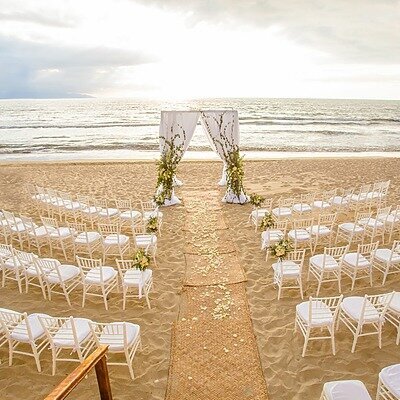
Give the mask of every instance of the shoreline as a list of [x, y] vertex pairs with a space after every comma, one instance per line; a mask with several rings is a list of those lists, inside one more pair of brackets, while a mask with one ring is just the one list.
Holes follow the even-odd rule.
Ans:
[[[0, 165], [49, 164], [78, 164], [82, 163], [87, 164], [112, 163], [142, 163], [155, 162], [159, 157], [159, 152], [153, 151], [126, 151], [120, 156], [114, 152], [97, 152], [89, 151], [80, 153], [54, 153], [46, 156], [40, 155], [21, 155], [16, 157], [10, 156], [0, 156]], [[333, 159], [387, 159], [400, 158], [400, 152], [370, 152], [366, 151], [354, 152], [288, 152], [244, 151], [240, 153], [245, 157], [245, 162], [252, 161], [292, 160]], [[216, 153], [209, 151], [187, 151], [183, 157], [182, 162], [218, 162], [222, 161]]]

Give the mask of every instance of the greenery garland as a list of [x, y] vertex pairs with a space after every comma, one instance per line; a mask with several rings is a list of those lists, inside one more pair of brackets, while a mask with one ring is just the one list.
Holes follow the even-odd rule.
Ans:
[[261, 219], [260, 229], [263, 230], [269, 229], [274, 227], [275, 226], [275, 222], [271, 214], [269, 213], [265, 213], [265, 214], [262, 220]]
[[[177, 167], [184, 154], [184, 144], [186, 141], [186, 133], [181, 125], [177, 124], [178, 128], [183, 132], [174, 134], [174, 126], [171, 126], [170, 130], [171, 134], [171, 139], [169, 140], [162, 136], [159, 137], [164, 143], [163, 150], [159, 160], [157, 162], [157, 190], [156, 194], [153, 198], [153, 200], [157, 206], [163, 205], [166, 200], [171, 200], [173, 194], [174, 180], [176, 173]], [[181, 137], [183, 137], [181, 144], [177, 145], [176, 140]]]
[[227, 191], [231, 191], [238, 199], [241, 199], [241, 195], [245, 195], [245, 192], [243, 184], [244, 172], [244, 167], [243, 156], [240, 156], [239, 146], [235, 143], [233, 135], [235, 123], [234, 119], [230, 122], [224, 124], [224, 120], [223, 119], [225, 112], [221, 113], [218, 117], [213, 116], [212, 118], [218, 126], [219, 134], [219, 138], [215, 138], [211, 133], [211, 129], [207, 120], [206, 114], [203, 111], [202, 115], [203, 119], [203, 123], [209, 135], [213, 142], [215, 147], [221, 149], [226, 168], [227, 182]]
[[146, 232], [149, 233], [154, 233], [158, 232], [158, 220], [157, 216], [152, 216], [147, 220], [146, 225]]
[[255, 194], [250, 194], [250, 202], [254, 207], [258, 208], [264, 203], [265, 199], [266, 198], [262, 196], [254, 193]]

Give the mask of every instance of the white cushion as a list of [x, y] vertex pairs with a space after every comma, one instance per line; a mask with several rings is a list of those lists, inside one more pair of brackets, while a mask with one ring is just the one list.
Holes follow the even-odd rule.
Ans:
[[147, 269], [143, 271], [143, 272], [137, 269], [130, 269], [125, 272], [123, 279], [123, 284], [126, 286], [135, 286], [144, 285], [151, 279], [152, 275], [152, 271], [151, 269]]
[[383, 222], [373, 218], [366, 218], [362, 219], [361, 218], [358, 222], [357, 220], [357, 224], [364, 226], [374, 227], [378, 227], [379, 228], [384, 226]]
[[102, 269], [103, 278], [103, 282], [106, 282], [112, 279], [117, 275], [117, 271], [112, 267], [104, 266], [101, 267], [96, 267], [91, 269], [86, 275], [84, 279], [84, 283], [87, 284], [100, 284], [101, 282], [100, 272], [100, 268]]
[[346, 205], [348, 203], [348, 199], [345, 197], [339, 196], [335, 196], [330, 199], [330, 203], [333, 205]]
[[73, 235], [74, 231], [67, 227], [59, 227], [59, 228], [49, 233], [50, 238], [65, 238]]
[[104, 245], [110, 246], [117, 245], [122, 245], [126, 244], [129, 240], [129, 237], [125, 235], [121, 234], [109, 234], [111, 235], [107, 235], [104, 240]]
[[[283, 276], [289, 276], [287, 277], [294, 276], [292, 277], [299, 276], [300, 272], [300, 266], [294, 262], [292, 261], [287, 260], [283, 260], [282, 262]], [[276, 275], [281, 275], [281, 267], [279, 263], [275, 263], [271, 265]]]
[[[44, 334], [44, 330], [39, 320], [38, 316], [49, 318], [51, 317], [47, 314], [35, 313], [31, 314], [27, 317], [31, 330], [32, 337], [34, 340], [40, 337]], [[29, 342], [29, 338], [25, 320], [23, 321], [14, 328], [11, 334], [12, 339], [22, 342]]]
[[141, 219], [142, 217], [142, 216], [141, 212], [133, 210], [128, 210], [120, 213], [119, 218], [126, 220], [132, 219], [136, 220], [137, 219]]
[[348, 380], [344, 381], [337, 381], [324, 383], [323, 392], [327, 400], [372, 400], [365, 386], [361, 381], [355, 380]]
[[65, 204], [65, 208], [69, 210], [76, 210], [80, 208], [81, 206], [79, 202], [68, 202]]
[[262, 243], [262, 247], [264, 248], [284, 238], [284, 234], [281, 230], [277, 230], [271, 229], [273, 230], [268, 230], [264, 231], [261, 233]]
[[153, 210], [154, 211], [147, 211], [143, 212], [143, 218], [146, 220], [151, 218], [152, 217], [158, 217], [156, 218], [161, 219], [163, 218], [163, 214], [162, 212]]
[[150, 235], [145, 234], [141, 235], [136, 235], [135, 238], [137, 247], [144, 248], [148, 246], [150, 244], [155, 245], [157, 242], [157, 236], [153, 235]]
[[[44, 226], [40, 226], [29, 232], [28, 231], [29, 236], [32, 236], [43, 237], [47, 236], [47, 231], [45, 227]], [[48, 227], [47, 229], [49, 229]]]
[[319, 255], [315, 255], [310, 258], [310, 264], [311, 264], [315, 267], [321, 270], [323, 269], [329, 271], [335, 270], [339, 268], [339, 265], [335, 258], [330, 255], [325, 255], [325, 264], [324, 261], [324, 254], [317, 254]]
[[399, 314], [400, 316], [400, 292], [395, 292], [388, 307], [391, 310]]
[[265, 209], [258, 208], [253, 210], [252, 209], [251, 216], [254, 217], [257, 215], [258, 218], [263, 218], [268, 212], [269, 214], [269, 210]]
[[75, 240], [74, 240], [76, 244], [85, 244], [92, 243], [99, 240], [101, 237], [101, 235], [97, 232], [88, 232], [84, 233], [81, 233], [76, 236]]
[[[54, 345], [57, 347], [65, 347], [69, 348], [71, 347], [75, 347], [75, 342], [74, 338], [71, 323], [68, 319], [59, 329], [53, 338]], [[84, 318], [73, 318], [77, 339], [79, 344], [85, 341], [91, 334], [90, 324], [92, 321], [88, 319]]]
[[342, 223], [344, 224], [340, 224], [339, 227], [340, 229], [349, 232], [353, 232], [353, 228], [355, 233], [360, 233], [364, 231], [364, 228], [360, 226], [353, 223]]
[[[124, 343], [123, 328], [122, 323], [115, 322], [109, 324], [105, 326], [99, 338], [100, 344], [109, 346], [108, 351], [113, 352], [124, 351]], [[138, 337], [140, 333], [140, 329], [139, 325], [127, 322], [124, 322], [126, 329], [126, 334], [128, 346], [132, 344]], [[119, 325], [116, 328], [115, 325]]]
[[383, 368], [379, 374], [379, 376], [382, 381], [385, 385], [390, 391], [397, 399], [400, 399], [400, 364], [396, 364]]
[[[398, 216], [390, 214], [390, 215], [386, 216], [388, 217], [381, 218], [384, 222], [391, 224], [395, 223], [399, 223], [400, 222], [400, 218]], [[379, 220], [380, 218], [378, 217]]]
[[325, 326], [333, 324], [333, 316], [332, 312], [328, 306], [323, 302], [319, 300], [313, 300], [312, 303], [311, 324], [309, 318], [309, 311], [310, 301], [306, 301], [301, 303], [296, 306], [296, 311], [300, 318], [310, 326], [315, 327]]
[[115, 208], [108, 208], [106, 209], [101, 209], [101, 211], [97, 214], [101, 217], [105, 217], [114, 216], [118, 214], [119, 214], [119, 210]]
[[[77, 277], [80, 273], [80, 269], [77, 267], [73, 265], [60, 265], [58, 267], [61, 277], [61, 281], [65, 282], [73, 278]], [[58, 283], [60, 282], [60, 278], [56, 270], [52, 270], [47, 276], [47, 280], [51, 283]]]
[[312, 209], [310, 205], [305, 203], [297, 203], [293, 205], [292, 210], [298, 212], [308, 212], [312, 211]]
[[12, 257], [7, 259], [6, 259], [3, 264], [6, 268], [14, 270], [15, 269], [21, 268], [24, 266], [16, 257]]
[[307, 232], [311, 233], [311, 235], [316, 236], [318, 232], [319, 237], [320, 236], [326, 236], [330, 234], [331, 232], [331, 231], [327, 226], [321, 225], [313, 225], [313, 226], [306, 228]]
[[11, 226], [11, 230], [14, 232], [26, 232], [27, 230], [27, 229], [23, 223], [19, 223], [16, 225]]
[[367, 197], [367, 194], [365, 193], [361, 193], [359, 194], [355, 194], [351, 195], [350, 200], [356, 202], [360, 201], [365, 201]]
[[20, 315], [21, 313], [16, 311], [4, 308], [0, 308], [0, 313], [3, 312], [13, 314]]
[[[365, 298], [358, 296], [345, 297], [341, 304], [341, 309], [350, 317], [355, 321], [359, 321], [361, 317], [362, 309], [364, 302]], [[363, 320], [370, 323], [379, 321], [380, 317], [378, 312], [372, 303], [368, 300], [366, 300], [366, 305]]]
[[392, 253], [391, 249], [377, 249], [375, 252], [375, 253], [374, 257], [381, 261], [386, 262], [390, 260], [391, 257], [391, 262], [396, 263], [400, 262], [400, 254], [394, 252], [392, 257]]
[[277, 207], [279, 208], [274, 208], [271, 213], [277, 217], [287, 216], [291, 216], [292, 212], [291, 208], [285, 207]]
[[[347, 264], [355, 268], [366, 268], [370, 266], [371, 264], [362, 254], [354, 253], [348, 253], [343, 256], [343, 261]], [[358, 256], [358, 262], [357, 259], [357, 254]]]
[[311, 236], [307, 230], [303, 229], [294, 229], [289, 231], [288, 236], [290, 239], [300, 241], [305, 241], [310, 239], [311, 237]]
[[325, 201], [317, 200], [312, 203], [312, 206], [315, 208], [320, 208], [320, 209], [332, 207], [330, 203]]
[[91, 207], [85, 207], [81, 209], [81, 212], [90, 215], [97, 215], [101, 210], [102, 209], [94, 206], [89, 206]]

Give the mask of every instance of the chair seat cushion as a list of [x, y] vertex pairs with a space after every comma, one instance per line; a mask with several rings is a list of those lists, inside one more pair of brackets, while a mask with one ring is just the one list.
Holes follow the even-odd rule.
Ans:
[[287, 207], [277, 207], [279, 208], [275, 208], [272, 210], [272, 214], [277, 217], [287, 217], [291, 216], [292, 213], [292, 209]]
[[[44, 334], [44, 330], [39, 320], [39, 316], [47, 318], [51, 318], [48, 314], [34, 313], [27, 317], [31, 329], [32, 339], [36, 339], [40, 337]], [[25, 320], [23, 321], [14, 328], [11, 334], [12, 339], [22, 342], [29, 342], [29, 338]]]
[[397, 399], [400, 399], [400, 364], [396, 364], [383, 368], [379, 374], [379, 376], [382, 381], [385, 385], [390, 391]]
[[126, 220], [131, 220], [129, 219], [138, 220], [142, 218], [142, 216], [141, 212], [133, 210], [128, 210], [120, 213], [119, 218]]
[[259, 208], [252, 210], [251, 215], [251, 216], [255, 218], [257, 216], [258, 219], [260, 219], [264, 217], [268, 212], [269, 214], [269, 210], [260, 208]]
[[84, 283], [87, 284], [100, 284], [101, 282], [100, 269], [102, 269], [103, 281], [104, 282], [111, 280], [116, 277], [117, 273], [117, 272], [113, 267], [103, 266], [101, 267], [96, 267], [91, 269], [86, 275], [84, 279]]
[[119, 214], [119, 210], [115, 208], [109, 208], [105, 209], [101, 209], [98, 214], [100, 218], [101, 217], [108, 217], [115, 216]]
[[391, 249], [377, 249], [375, 252], [374, 257], [379, 260], [384, 262], [388, 262], [389, 260], [393, 263], [399, 263], [400, 261], [400, 254], [396, 253], [393, 253], [393, 256]]
[[354, 194], [350, 196], [350, 200], [353, 202], [361, 202], [366, 200], [367, 198], [367, 193], [360, 193], [358, 194]]
[[267, 230], [262, 232], [261, 234], [262, 242], [262, 247], [265, 248], [272, 244], [273, 243], [275, 243], [284, 238], [284, 233], [280, 230], [270, 229], [272, 230]]
[[305, 241], [310, 240], [311, 236], [309, 232], [305, 229], [294, 229], [289, 231], [288, 236], [291, 239], [295, 241]]
[[[282, 263], [283, 276], [291, 277], [292, 276], [294, 277], [299, 276], [300, 272], [300, 266], [294, 262], [292, 261], [287, 260], [283, 260]], [[271, 265], [273, 269], [275, 274], [280, 276], [281, 274], [281, 267], [279, 263], [275, 263]]]
[[154, 245], [157, 243], [157, 236], [153, 235], [145, 234], [140, 234], [135, 237], [137, 247], [144, 248], [142, 247], [146, 247], [151, 244]]
[[400, 316], [400, 292], [395, 292], [393, 298], [392, 298], [388, 308], [393, 311], [399, 314]]
[[89, 215], [97, 215], [101, 210], [102, 209], [94, 206], [88, 206], [90, 207], [85, 207], [80, 210], [83, 213]]
[[330, 255], [325, 255], [325, 263], [324, 260], [324, 254], [317, 254], [319, 255], [315, 255], [310, 258], [310, 264], [311, 264], [315, 267], [321, 270], [323, 269], [328, 271], [337, 270], [339, 267], [339, 265], [335, 258]]
[[125, 326], [127, 341], [128, 346], [132, 345], [138, 338], [140, 333], [140, 329], [139, 325], [127, 322], [115, 322], [109, 324], [105, 326], [101, 334], [100, 333], [99, 341], [101, 345], [107, 345], [109, 346], [108, 350], [111, 352], [118, 352], [124, 350], [124, 346], [123, 323]]
[[50, 238], [65, 238], [73, 236], [74, 231], [71, 229], [67, 227], [59, 227], [59, 228], [49, 233]]
[[143, 218], [146, 220], [151, 218], [152, 217], [157, 217], [158, 219], [162, 219], [163, 217], [163, 213], [160, 211], [152, 210], [154, 211], [144, 211], [143, 214]]
[[328, 306], [323, 302], [319, 300], [313, 300], [311, 304], [312, 311], [311, 312], [311, 322], [309, 313], [310, 301], [306, 301], [301, 303], [296, 306], [296, 311], [300, 318], [310, 326], [313, 327], [319, 327], [323, 326], [332, 325], [334, 321], [332, 312]]
[[349, 202], [347, 197], [339, 196], [334, 196], [329, 200], [332, 206], [333, 205], [345, 205]]
[[104, 240], [104, 245], [108, 246], [123, 245], [124, 245], [129, 242], [129, 237], [125, 235], [121, 234], [109, 234], [111, 235], [107, 235]]
[[137, 269], [130, 269], [125, 272], [123, 279], [123, 284], [126, 286], [134, 286], [145, 285], [152, 277], [152, 271], [151, 269], [147, 269], [143, 271], [143, 272]]
[[328, 202], [320, 200], [319, 200], [312, 202], [312, 207], [317, 208], [318, 208], [322, 209], [331, 207], [331, 204]]
[[353, 229], [355, 233], [362, 233], [364, 230], [364, 228], [360, 226], [350, 222], [351, 223], [344, 223], [339, 225], [339, 229], [340, 229], [347, 232], [353, 232]]
[[[75, 342], [72, 329], [71, 322], [70, 320], [67, 320], [59, 329], [53, 338], [54, 345], [57, 347], [68, 348], [75, 348]], [[90, 324], [92, 321], [88, 319], [84, 318], [73, 318], [78, 343], [80, 344], [90, 337], [91, 333]]]
[[47, 231], [45, 227], [43, 226], [39, 226], [41, 227], [38, 227], [29, 232], [28, 231], [29, 236], [35, 237], [33, 236], [42, 237], [48, 236], [47, 235]]
[[307, 232], [311, 233], [311, 235], [316, 236], [317, 234], [320, 236], [327, 236], [331, 234], [331, 228], [330, 230], [327, 226], [321, 225], [313, 225], [313, 226], [306, 228]]
[[24, 267], [24, 263], [23, 265], [16, 257], [12, 257], [7, 259], [6, 259], [3, 264], [5, 268], [13, 270], [15, 269], [19, 269]]
[[26, 232], [28, 230], [23, 223], [19, 223], [15, 225], [13, 225], [11, 226], [11, 230], [14, 232], [19, 232], [17, 233]]
[[84, 233], [81, 233], [76, 236], [75, 241], [76, 244], [90, 244], [99, 240], [100, 240], [101, 236], [98, 232], [88, 232]]
[[74, 201], [70, 202], [66, 202], [65, 204], [65, 208], [68, 210], [75, 210], [80, 209], [81, 205], [79, 202], [75, 202]]
[[76, 277], [80, 275], [80, 269], [77, 267], [73, 265], [60, 265], [58, 268], [60, 273], [60, 277], [58, 274], [56, 270], [52, 270], [47, 276], [47, 280], [51, 283], [60, 283], [60, 281], [65, 282]]
[[361, 381], [355, 380], [348, 380], [344, 381], [337, 381], [324, 383], [323, 392], [327, 400], [372, 400], [365, 386]]
[[375, 227], [380, 228], [384, 226], [384, 223], [376, 219], [372, 218], [366, 218], [362, 219], [361, 218], [358, 222], [357, 220], [357, 224], [362, 226]]
[[[341, 305], [341, 309], [350, 317], [355, 321], [359, 321], [361, 317], [362, 309], [365, 300], [364, 297], [356, 296], [351, 296], [343, 299]], [[379, 322], [380, 318], [381, 318], [378, 312], [372, 303], [368, 300], [366, 300], [366, 305], [364, 315], [364, 321], [370, 323], [375, 322]]]
[[297, 203], [293, 205], [292, 210], [296, 212], [302, 213], [303, 212], [311, 212], [312, 210], [311, 206], [309, 204], [303, 203]]
[[[370, 266], [371, 264], [362, 254], [354, 253], [348, 253], [343, 256], [343, 260], [344, 262], [352, 267], [357, 268], [366, 268]], [[358, 255], [358, 260], [357, 258]]]

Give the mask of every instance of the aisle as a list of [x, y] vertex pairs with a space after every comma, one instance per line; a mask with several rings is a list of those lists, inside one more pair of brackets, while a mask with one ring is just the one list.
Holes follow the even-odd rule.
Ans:
[[187, 243], [185, 251], [186, 271], [178, 321], [174, 324], [170, 366], [166, 400], [267, 400], [266, 384], [263, 376], [257, 347], [247, 302], [245, 284], [246, 277], [239, 263], [236, 250], [224, 220], [220, 204], [220, 194], [217, 190], [208, 192], [186, 189], [183, 193], [186, 215], [185, 231]]

